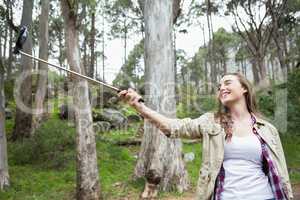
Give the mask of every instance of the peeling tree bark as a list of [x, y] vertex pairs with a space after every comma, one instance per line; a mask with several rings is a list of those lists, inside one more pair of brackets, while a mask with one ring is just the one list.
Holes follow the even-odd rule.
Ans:
[[[74, 83], [74, 90], [73, 99], [75, 111], [76, 131], [76, 150], [77, 158], [76, 162], [77, 180], [77, 185], [76, 200], [96, 200], [100, 199], [100, 187], [98, 175], [98, 171], [95, 138], [92, 122], [91, 108], [89, 99], [88, 84], [86, 80], [78, 79], [77, 77], [73, 77]], [[61, 0], [62, 14], [64, 18], [65, 38], [68, 62], [70, 66], [70, 69], [79, 73], [83, 74], [85, 70], [80, 66], [80, 58], [78, 32], [76, 25], [76, 15], [67, 0]]]
[[[172, 1], [162, 1], [146, 0], [144, 9], [145, 29], [145, 62], [146, 92], [146, 104], [153, 109], [170, 117], [175, 117], [176, 115], [174, 72], [174, 52], [172, 42], [172, 26], [173, 22], [172, 11]], [[146, 183], [142, 198], [156, 198], [159, 186], [163, 190], [168, 190], [175, 188], [180, 192], [187, 189], [188, 185], [188, 178], [186, 169], [182, 157], [181, 149], [182, 145], [180, 139], [170, 139], [165, 136], [153, 125], [145, 120], [145, 132], [143, 136], [140, 154], [135, 170], [135, 177], [146, 177]]]
[[[20, 77], [17, 82], [20, 86], [20, 88], [15, 95], [16, 99], [17, 107], [16, 112], [15, 125], [12, 136], [13, 140], [21, 139], [25, 137], [30, 137], [32, 133], [32, 115], [31, 111], [32, 105], [32, 82], [31, 73], [33, 66], [32, 59], [25, 56], [21, 56], [21, 74], [17, 77]], [[32, 20], [33, 0], [23, 0], [23, 8], [22, 15], [21, 26], [25, 25], [29, 26], [32, 24]], [[32, 38], [29, 34], [25, 43], [23, 47], [23, 51], [29, 54], [32, 54]]]
[[[38, 79], [37, 90], [35, 98], [35, 101], [37, 113], [34, 115], [33, 126], [34, 129], [37, 129], [40, 125], [43, 119], [43, 117], [45, 113], [45, 109], [44, 104], [47, 88], [48, 71], [48, 67], [47, 64], [39, 62], [38, 68], [39, 72]], [[42, 6], [42, 11], [40, 17], [40, 24], [39, 53], [39, 57], [45, 60], [48, 60], [48, 40], [49, 36], [48, 29], [48, 25], [49, 9], [50, 5], [49, 0], [44, 0], [41, 2]]]
[[5, 105], [4, 86], [4, 67], [2, 64], [2, 60], [0, 60], [0, 190], [3, 190], [4, 188], [9, 186], [9, 174], [8, 170], [7, 151], [7, 141], [5, 131]]

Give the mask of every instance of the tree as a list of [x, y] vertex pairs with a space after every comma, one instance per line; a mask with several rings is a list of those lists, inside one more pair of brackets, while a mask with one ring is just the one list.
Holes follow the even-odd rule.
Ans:
[[[212, 85], [216, 83], [217, 79], [218, 72], [216, 66], [215, 60], [213, 59], [214, 57], [215, 48], [214, 47], [214, 43], [209, 41], [212, 41], [214, 36], [213, 33], [212, 18], [212, 14], [213, 14], [217, 13], [219, 9], [219, 5], [216, 1], [206, 0], [203, 2], [192, 0], [190, 4], [188, 15], [188, 20], [191, 24], [195, 24], [200, 26], [203, 32], [204, 43], [204, 47], [208, 49], [207, 50], [207, 52], [204, 64], [205, 70], [205, 77], [206, 83], [205, 90], [209, 91], [208, 90], [208, 86], [207, 82], [209, 81]], [[203, 25], [200, 17], [204, 15], [205, 14], [206, 15], [206, 19], [208, 34], [208, 39], [207, 48], [206, 45], [206, 44], [204, 32], [204, 23]], [[214, 93], [214, 88], [216, 87], [211, 87], [211, 93]], [[210, 75], [208, 72], [208, 65], [210, 68]], [[210, 77], [210, 82], [209, 80]]]
[[137, 44], [136, 44], [132, 51], [131, 51], [125, 64], [122, 66], [120, 71], [113, 82], [114, 85], [116, 85], [127, 88], [132, 87], [133, 85], [137, 86], [139, 81], [138, 74], [136, 73], [137, 69], [139, 66], [140, 59], [141, 59], [144, 53], [144, 40], [142, 40]]
[[[276, 0], [267, 0], [267, 2], [260, 0], [249, 0], [245, 1], [239, 0], [230, 0], [227, 4], [227, 8], [229, 13], [233, 15], [235, 21], [235, 25], [232, 29], [236, 32], [246, 41], [248, 49], [252, 56], [252, 69], [255, 83], [260, 83], [267, 84], [266, 74], [267, 75], [266, 67], [264, 63], [266, 54], [273, 30], [273, 27], [271, 23], [267, 23], [267, 21], [270, 16], [270, 10], [274, 6], [266, 6], [269, 4], [275, 5]], [[264, 8], [264, 13], [261, 8]]]
[[240, 67], [243, 75], [247, 78], [247, 71], [246, 62], [249, 56], [249, 51], [246, 45], [243, 41], [240, 41], [240, 44], [238, 46], [237, 51], [235, 55], [235, 61]]
[[95, 15], [96, 12], [95, 5], [91, 5], [92, 9], [91, 10], [91, 17], [90, 15], [91, 21], [90, 39], [90, 47], [91, 55], [89, 71], [89, 76], [93, 78], [94, 78], [95, 64], [95, 50], [96, 36], [95, 19], [96, 18]]
[[[36, 97], [35, 95], [36, 112], [37, 112], [34, 117], [34, 122], [33, 126], [35, 129], [38, 128], [42, 120], [44, 112], [45, 112], [44, 105], [45, 98], [47, 89], [47, 84], [48, 68], [47, 64], [39, 62], [38, 68], [38, 79]], [[40, 19], [39, 24], [40, 22], [39, 41], [39, 56], [41, 59], [48, 60], [48, 40], [49, 36], [48, 29], [48, 24], [49, 10], [50, 4], [49, 0], [43, 0], [41, 3], [42, 10], [40, 15]]]
[[297, 27], [299, 27], [299, 17], [297, 18], [297, 13], [300, 9], [300, 1], [292, 1], [284, 0], [282, 1], [276, 2], [273, 4], [267, 4], [268, 7], [270, 7], [271, 22], [274, 29], [272, 33], [272, 38], [275, 44], [276, 48], [275, 48], [280, 65], [281, 69], [285, 75], [292, 70], [295, 60], [291, 57], [293, 57], [294, 52], [299, 52], [293, 50], [297, 43], [294, 38], [298, 38], [297, 31]]
[[214, 58], [215, 62], [221, 64], [222, 68], [222, 70], [218, 70], [220, 73], [220, 71], [224, 74], [228, 72], [226, 62], [227, 64], [228, 56], [228, 50], [230, 49], [232, 41], [233, 41], [232, 35], [225, 30], [224, 28], [220, 28], [214, 34], [213, 40], [212, 40], [215, 51], [214, 52]]
[[111, 29], [111, 33], [112, 37], [117, 38], [122, 38], [124, 41], [124, 64], [126, 63], [127, 57], [127, 43], [128, 39], [131, 35], [133, 33], [140, 31], [140, 29], [135, 27], [138, 27], [142, 20], [142, 17], [139, 9], [134, 4], [132, 0], [114, 0], [110, 5], [108, 4], [106, 5], [110, 8], [107, 11], [110, 16], [109, 22], [112, 24]]
[[[92, 121], [91, 108], [89, 99], [88, 84], [86, 80], [83, 80], [73, 76], [74, 84], [74, 90], [73, 99], [75, 111], [76, 135], [76, 150], [77, 158], [76, 162], [77, 180], [77, 190], [76, 198], [79, 200], [95, 200], [100, 198], [100, 185], [98, 175], [97, 157], [94, 131], [92, 125]], [[85, 71], [80, 64], [80, 55], [78, 29], [78, 17], [76, 8], [81, 4], [78, 2], [65, 0], [61, 0], [62, 14], [64, 19], [65, 39], [68, 63], [69, 63], [71, 70], [83, 74]]]
[[9, 187], [9, 174], [8, 170], [7, 151], [7, 143], [5, 131], [5, 104], [4, 85], [4, 66], [1, 57], [1, 53], [0, 56], [0, 190], [1, 190], [5, 187]]
[[[25, 137], [30, 137], [32, 133], [32, 115], [31, 111], [32, 105], [32, 82], [31, 73], [33, 66], [32, 59], [25, 56], [21, 56], [21, 66], [20, 73], [19, 77], [22, 78], [16, 84], [20, 86], [18, 92], [16, 102], [17, 106], [16, 111], [15, 124], [12, 136], [13, 140], [21, 139]], [[26, 25], [30, 27], [32, 23], [33, 0], [23, 0], [23, 8], [22, 15], [21, 26]], [[29, 54], [33, 53], [32, 52], [32, 40], [30, 34], [29, 34], [26, 42], [23, 47], [23, 51]]]
[[[170, 117], [175, 117], [176, 113], [174, 77], [174, 55], [172, 39], [172, 30], [173, 18], [172, 11], [173, 1], [159, 1], [147, 0], [141, 3], [141, 7], [144, 12], [145, 28], [145, 75], [146, 85], [145, 89], [146, 95], [146, 104], [153, 109]], [[154, 126], [145, 120], [144, 130], [145, 130], [142, 141], [141, 149], [135, 169], [135, 177], [146, 177], [146, 183], [142, 198], [152, 198], [156, 196], [159, 187], [164, 190], [169, 190], [174, 187], [181, 192], [187, 189], [188, 185], [188, 179], [187, 172], [181, 154], [181, 141], [178, 139], [169, 139]]]

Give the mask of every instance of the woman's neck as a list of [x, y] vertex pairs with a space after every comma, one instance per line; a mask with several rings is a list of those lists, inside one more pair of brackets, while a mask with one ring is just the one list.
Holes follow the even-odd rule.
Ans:
[[229, 107], [229, 111], [231, 115], [232, 120], [237, 121], [243, 120], [245, 119], [249, 119], [250, 115], [249, 111], [248, 111], [246, 103], [244, 99], [240, 99], [242, 100], [238, 102], [236, 102], [232, 105]]

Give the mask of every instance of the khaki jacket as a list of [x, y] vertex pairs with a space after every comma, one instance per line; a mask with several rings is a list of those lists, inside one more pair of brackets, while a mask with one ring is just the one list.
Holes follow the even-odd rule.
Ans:
[[[197, 185], [197, 189], [196, 200], [208, 200], [213, 198], [215, 182], [223, 161], [224, 155], [225, 132], [221, 125], [214, 120], [214, 113], [208, 112], [195, 119], [186, 118], [184, 119], [176, 119], [172, 120], [170, 128], [171, 128], [171, 133], [170, 137], [175, 138], [179, 137], [184, 138], [197, 138], [202, 137], [203, 146], [202, 147], [202, 165], [199, 173], [199, 177]], [[255, 116], [257, 123], [254, 125], [260, 135], [266, 142], [272, 159], [275, 165], [282, 182], [285, 193], [287, 194], [289, 199], [293, 199], [292, 191], [283, 150], [280, 138], [277, 130], [273, 125], [266, 121]]]

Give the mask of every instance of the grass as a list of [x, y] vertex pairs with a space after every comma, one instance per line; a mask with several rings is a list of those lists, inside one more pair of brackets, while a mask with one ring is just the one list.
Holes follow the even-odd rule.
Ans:
[[[28, 140], [22, 144], [17, 142], [16, 143], [8, 142], [9, 169], [11, 182], [11, 187], [0, 193], [0, 200], [57, 200], [74, 199], [76, 186], [75, 151], [75, 128], [60, 120], [55, 117], [47, 121], [41, 128], [38, 140]], [[101, 135], [97, 134], [97, 150], [99, 174], [102, 192], [104, 199], [119, 199], [130, 195], [130, 199], [137, 199], [144, 187], [144, 179], [133, 180], [132, 176], [136, 161], [135, 157], [139, 151], [139, 146], [124, 147], [115, 145], [114, 142], [133, 138], [138, 125], [129, 127], [126, 131], [122, 130], [115, 130]], [[281, 138], [284, 148], [286, 157], [289, 168], [296, 169], [300, 169], [300, 137], [292, 136], [289, 135]], [[197, 182], [199, 169], [200, 168], [202, 151], [201, 144], [183, 144], [183, 153], [194, 152], [195, 156], [195, 160], [186, 164], [191, 182], [191, 191], [194, 191]], [[290, 176], [293, 183], [300, 183], [300, 174], [299, 170], [292, 170]], [[161, 192], [158, 197], [175, 197], [179, 198], [183, 195], [176, 192]], [[13, 126], [13, 121], [8, 120], [6, 124], [6, 129], [9, 135]]]
[[300, 137], [295, 135], [296, 134], [288, 134], [283, 137], [281, 137], [282, 144], [283, 146], [287, 164], [289, 169], [290, 169], [290, 178], [293, 184], [294, 183], [296, 184], [300, 183]]

